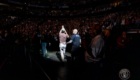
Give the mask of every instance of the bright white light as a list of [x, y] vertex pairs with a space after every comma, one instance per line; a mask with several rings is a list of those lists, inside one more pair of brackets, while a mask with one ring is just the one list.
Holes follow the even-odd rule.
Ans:
[[[62, 62], [60, 60], [61, 56], [60, 55], [60, 51], [54, 51], [52, 52], [48, 51], [48, 54], [47, 52], [45, 58], [48, 59], [53, 60], [51, 61]], [[71, 54], [68, 52], [66, 52], [65, 55], [69, 57], [71, 57]], [[66, 58], [64, 61], [65, 62], [67, 62]]]

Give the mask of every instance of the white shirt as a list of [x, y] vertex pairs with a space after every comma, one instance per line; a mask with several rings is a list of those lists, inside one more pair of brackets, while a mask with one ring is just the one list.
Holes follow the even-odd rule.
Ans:
[[121, 25], [125, 25], [125, 19], [123, 19], [121, 23]]
[[114, 26], [116, 26], [116, 22], [114, 22]]

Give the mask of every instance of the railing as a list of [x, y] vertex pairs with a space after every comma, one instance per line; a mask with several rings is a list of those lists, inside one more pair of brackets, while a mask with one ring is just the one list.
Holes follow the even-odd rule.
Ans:
[[[18, 44], [17, 45], [0, 45], [0, 59], [1, 61], [0, 61], [0, 69], [5, 69], [6, 66], [9, 65], [9, 66], [14, 66], [16, 70], [15, 72], [17, 71], [20, 71], [15, 74], [19, 74], [19, 75], [28, 75], [24, 77], [27, 79], [26, 77], [28, 76], [29, 78], [28, 79], [32, 79], [32, 78], [41, 78], [41, 76], [43, 77], [45, 80], [51, 80], [51, 79], [49, 79], [49, 77], [48, 76], [46, 76], [45, 71], [44, 71], [40, 68], [40, 66], [38, 66], [39, 64], [36, 62], [36, 60], [30, 55], [29, 50], [26, 48], [26, 46], [23, 45], [18, 45]], [[35, 75], [39, 75], [39, 76], [35, 76]], [[41, 76], [39, 74], [41, 74]], [[11, 70], [12, 71], [12, 70]], [[18, 75], [17, 75], [18, 76]], [[30, 77], [29, 76], [30, 76]], [[45, 79], [46, 78], [46, 79]]]
[[1, 55], [0, 53], [1, 57], [3, 57], [3, 58], [8, 56], [8, 60], [14, 64], [16, 64], [26, 59], [27, 56], [26, 51], [26, 47], [22, 45], [9, 45], [3, 44], [5, 45], [0, 45], [0, 51]]

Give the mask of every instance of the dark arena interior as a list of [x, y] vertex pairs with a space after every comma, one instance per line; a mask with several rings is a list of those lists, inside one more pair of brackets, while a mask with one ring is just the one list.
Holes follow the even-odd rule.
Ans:
[[140, 0], [0, 0], [0, 80], [56, 80], [140, 80], [140, 17]]

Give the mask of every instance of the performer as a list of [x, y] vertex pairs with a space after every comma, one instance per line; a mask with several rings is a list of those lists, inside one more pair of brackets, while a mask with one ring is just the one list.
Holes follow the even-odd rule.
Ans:
[[70, 37], [69, 36], [64, 28], [64, 25], [62, 25], [62, 28], [59, 33], [60, 45], [59, 43], [60, 50], [62, 61], [64, 61], [64, 59], [66, 48], [66, 39]]
[[73, 30], [73, 34], [70, 41], [68, 42], [67, 43], [67, 44], [72, 43], [71, 56], [72, 61], [78, 60], [76, 59], [80, 56], [78, 56], [79, 50], [81, 46], [81, 38], [79, 34], [78, 33], [77, 35], [78, 31], [79, 30], [75, 29]]

